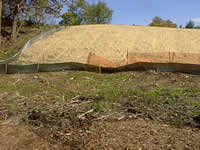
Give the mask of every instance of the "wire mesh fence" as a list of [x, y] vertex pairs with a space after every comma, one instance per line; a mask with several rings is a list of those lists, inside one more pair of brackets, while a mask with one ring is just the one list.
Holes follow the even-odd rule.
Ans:
[[131, 64], [119, 67], [113, 68], [96, 66], [85, 64], [69, 62], [67, 63], [45, 64], [41, 64], [23, 65], [0, 64], [0, 73], [10, 74], [19, 73], [31, 73], [44, 72], [63, 71], [67, 71], [65, 70], [72, 71], [86, 71], [104, 73], [112, 73], [130, 71], [147, 71], [152, 70], [162, 72], [176, 72], [185, 73], [196, 74], [200, 74], [200, 65], [187, 64], [173, 63], [156, 63], [144, 62]]
[[61, 28], [52, 29], [52, 30], [45, 32], [42, 33], [34, 37], [26, 43], [24, 47], [17, 53], [13, 56], [5, 60], [0, 60], [0, 64], [8, 64], [13, 62], [17, 60], [18, 60], [18, 59], [21, 55], [21, 54], [27, 50], [31, 45], [37, 41], [47, 37], [52, 34], [63, 29], [65, 27], [61, 27]]

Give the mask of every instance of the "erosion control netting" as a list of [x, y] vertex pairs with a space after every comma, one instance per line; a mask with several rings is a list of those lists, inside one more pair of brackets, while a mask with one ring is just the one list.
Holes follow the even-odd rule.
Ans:
[[[97, 25], [93, 25], [89, 26], [78, 26], [55, 29], [48, 32], [43, 33], [29, 41], [19, 53], [12, 57], [4, 61], [0, 61], [0, 72], [12, 73], [21, 72], [41, 72], [48, 71], [71, 70], [84, 70], [89, 71], [112, 72], [135, 70], [155, 70], [175, 72], [182, 72], [199, 74], [200, 66], [200, 34], [199, 30], [186, 30], [162, 28], [158, 28], [130, 26]], [[19, 62], [24, 65], [15, 65]], [[12, 65], [3, 65], [11, 63], [12, 61]]]

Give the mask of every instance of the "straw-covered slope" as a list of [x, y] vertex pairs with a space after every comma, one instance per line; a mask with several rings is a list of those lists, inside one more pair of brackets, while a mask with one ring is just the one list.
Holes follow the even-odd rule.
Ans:
[[135, 53], [168, 52], [195, 53], [200, 53], [200, 30], [177, 29], [167, 28], [149, 27], [139, 26], [117, 25], [83, 25], [79, 26], [67, 27], [64, 29], [51, 35], [47, 38], [40, 40], [36, 42], [28, 49], [25, 52], [20, 58], [20, 61], [32, 63], [48, 63], [71, 62], [78, 62], [85, 63], [87, 62], [88, 54], [91, 52], [115, 62], [123, 59], [126, 57], [127, 51]]

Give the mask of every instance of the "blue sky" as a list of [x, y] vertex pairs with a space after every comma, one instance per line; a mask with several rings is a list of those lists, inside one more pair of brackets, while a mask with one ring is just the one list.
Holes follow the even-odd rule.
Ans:
[[[133, 25], [131, 24], [140, 25], [148, 25], [151, 21], [154, 16], [158, 16], [164, 19], [169, 19], [178, 24], [178, 25], [182, 25], [185, 26], [186, 22], [187, 22], [191, 19], [196, 22], [195, 23], [196, 25], [200, 25], [200, 0], [101, 0], [105, 2], [106, 2], [109, 7], [114, 10], [113, 18], [112, 20], [112, 24], [126, 24]], [[88, 0], [91, 1], [95, 1], [93, 0]]]

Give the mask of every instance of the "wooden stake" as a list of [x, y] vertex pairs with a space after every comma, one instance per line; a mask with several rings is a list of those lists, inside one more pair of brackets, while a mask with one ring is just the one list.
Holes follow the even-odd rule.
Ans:
[[99, 66], [99, 73], [101, 73], [101, 66]]
[[127, 58], [126, 65], [128, 65], [128, 59], [129, 55], [128, 54], [128, 50], [127, 52], [127, 56], [126, 60]]

